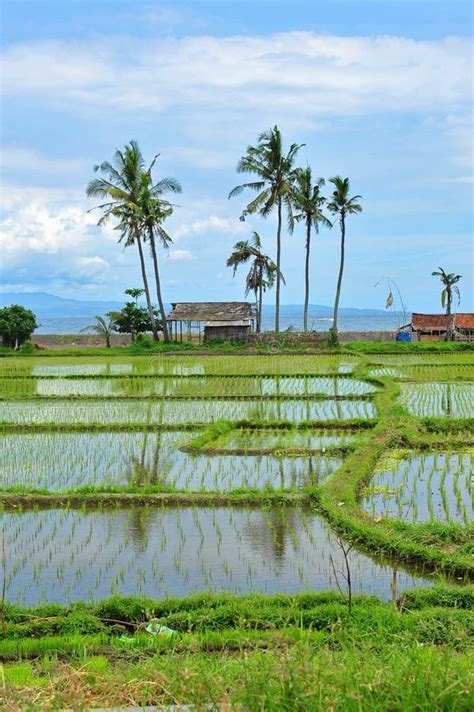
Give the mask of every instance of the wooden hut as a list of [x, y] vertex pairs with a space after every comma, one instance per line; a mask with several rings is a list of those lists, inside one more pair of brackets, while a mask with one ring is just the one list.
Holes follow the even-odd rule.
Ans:
[[167, 321], [170, 327], [170, 333], [175, 341], [183, 341], [187, 334], [189, 339], [197, 336], [198, 342], [212, 340], [244, 341], [253, 328], [256, 315], [254, 306], [246, 302], [182, 302], [180, 303], [172, 303], [172, 310], [167, 317]]
[[[403, 326], [399, 330], [399, 332], [410, 334], [413, 341], [434, 341], [445, 340], [448, 327], [448, 318], [446, 314], [429, 314], [413, 313], [411, 323]], [[450, 315], [453, 320], [454, 339], [462, 341], [470, 341], [474, 340], [474, 314], [470, 313], [457, 313]]]

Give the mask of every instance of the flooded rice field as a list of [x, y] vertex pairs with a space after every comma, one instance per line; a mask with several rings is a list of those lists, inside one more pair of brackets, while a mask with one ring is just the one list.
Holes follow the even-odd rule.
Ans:
[[402, 383], [400, 401], [410, 414], [419, 417], [474, 418], [474, 383], [450, 383], [430, 382], [428, 383]]
[[[101, 512], [94, 511], [54, 510], [2, 514], [6, 549], [8, 553], [7, 594], [9, 602], [30, 605], [42, 602], [65, 602], [75, 600], [91, 600], [117, 594], [147, 595], [156, 598], [171, 595], [182, 595], [202, 591], [262, 592], [266, 593], [337, 589], [330, 560], [332, 555], [337, 570], [343, 566], [342, 553], [324, 520], [313, 512], [294, 508], [249, 509], [225, 507], [209, 508], [151, 508], [142, 507]], [[354, 592], [375, 595], [383, 599], [390, 599], [394, 578], [394, 570], [352, 550], [350, 557]], [[400, 590], [426, 584], [429, 580], [399, 571], [395, 577]]]
[[396, 518], [415, 523], [422, 522], [437, 522], [469, 524], [473, 521], [474, 509], [474, 452], [456, 453], [443, 452], [427, 453], [406, 452], [401, 451], [384, 457], [378, 466], [363, 498], [362, 505], [366, 511], [374, 516]]
[[365, 400], [282, 401], [248, 400], [213, 400], [197, 399], [181, 401], [153, 401], [129, 400], [123, 401], [103, 400], [83, 400], [75, 401], [55, 399], [50, 401], [42, 400], [4, 401], [0, 403], [0, 422], [21, 424], [145, 424], [168, 425], [210, 423], [221, 420], [233, 421], [250, 420], [303, 422], [308, 421], [341, 419], [372, 418], [376, 415], [373, 403]]
[[[0, 358], [0, 488], [25, 499], [24, 510], [1, 512], [8, 602], [31, 605], [45, 601], [91, 600], [117, 594], [148, 595], [155, 598], [203, 591], [280, 592], [338, 589], [335, 572], [344, 567], [341, 547], [326, 521], [308, 504], [318, 485], [337, 482], [338, 470], [353, 449], [372, 437], [371, 426], [381, 422], [375, 403], [377, 385], [360, 376], [358, 356], [320, 355], [278, 356], [167, 356], [99, 358]], [[379, 465], [365, 492], [361, 506], [375, 518], [396, 518], [409, 522], [470, 523], [473, 515], [472, 453], [389, 451]], [[400, 402], [414, 416], [473, 417], [474, 384], [467, 379], [472, 363], [456, 353], [456, 360], [430, 356], [374, 357], [369, 375], [402, 380]], [[354, 593], [368, 593], [387, 600], [405, 589], [431, 582], [428, 576], [407, 573], [353, 548], [349, 556]], [[126, 498], [146, 491], [158, 492], [207, 493], [216, 506], [176, 506], [125, 506]], [[62, 509], [50, 500], [48, 509], [28, 509], [28, 494], [72, 492], [92, 492], [93, 508]], [[222, 506], [211, 493], [253, 493], [261, 507]], [[99, 507], [100, 491], [121, 492], [121, 505], [107, 511]], [[304, 507], [295, 505], [296, 496], [267, 497], [278, 490], [306, 494]]]
[[[299, 489], [317, 484], [333, 473], [342, 462], [342, 458], [319, 455], [292, 457], [261, 455], [256, 456], [189, 454], [178, 449], [192, 439], [191, 432], [165, 432], [161, 433], [122, 432], [118, 433], [37, 433], [7, 434], [0, 437], [0, 471], [2, 475], [2, 488], [9, 489], [23, 487], [32, 490], [62, 491], [84, 487], [111, 488], [126, 488], [155, 487], [194, 491], [211, 491], [226, 492], [238, 489]], [[332, 440], [337, 444], [338, 438], [333, 435]]]
[[174, 398], [185, 397], [260, 397], [313, 396], [340, 397], [373, 394], [376, 390], [374, 386], [358, 379], [334, 377], [233, 377], [140, 377], [136, 376], [127, 378], [89, 378], [73, 379], [49, 378], [34, 379], [30, 378], [6, 379], [2, 385], [2, 396], [6, 398], [35, 397], [79, 397], [108, 398], [119, 397], [123, 398], [146, 397]]
[[41, 377], [96, 376], [169, 375], [186, 376], [231, 374], [229, 375], [261, 374], [265, 375], [280, 374], [350, 373], [359, 361], [356, 357], [333, 355], [299, 355], [296, 359], [291, 355], [247, 355], [243, 356], [221, 354], [217, 356], [174, 356], [158, 355], [127, 358], [114, 357], [108, 358], [104, 357], [30, 358], [26, 359], [6, 358], [0, 360], [0, 376], [19, 375]]

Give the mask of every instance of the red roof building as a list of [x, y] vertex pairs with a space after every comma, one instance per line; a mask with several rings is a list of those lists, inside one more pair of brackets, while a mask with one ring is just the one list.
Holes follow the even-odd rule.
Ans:
[[[412, 340], [426, 341], [443, 339], [446, 335], [448, 326], [448, 318], [446, 314], [429, 314], [413, 313], [411, 323], [402, 327], [399, 331], [412, 333]], [[474, 313], [456, 313], [452, 315], [453, 320], [454, 338], [457, 340], [474, 340]]]

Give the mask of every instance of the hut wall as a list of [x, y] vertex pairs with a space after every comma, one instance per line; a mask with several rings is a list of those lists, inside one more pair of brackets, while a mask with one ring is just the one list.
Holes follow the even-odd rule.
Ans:
[[215, 340], [240, 340], [245, 341], [250, 333], [250, 325], [246, 326], [240, 325], [232, 325], [226, 326], [221, 325], [217, 326], [205, 326], [204, 333], [204, 341]]

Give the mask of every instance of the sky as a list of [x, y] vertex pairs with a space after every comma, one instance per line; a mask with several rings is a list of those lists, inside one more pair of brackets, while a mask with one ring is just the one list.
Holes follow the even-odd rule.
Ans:
[[[3, 291], [46, 291], [62, 297], [81, 299], [120, 299], [125, 288], [142, 285], [135, 247], [124, 250], [112, 225], [97, 228], [98, 215], [84, 192], [96, 164], [112, 158], [115, 149], [136, 138], [147, 161], [159, 152], [154, 177], [174, 176], [183, 184], [174, 213], [165, 225], [174, 242], [169, 251], [159, 250], [165, 301], [243, 300], [245, 268], [235, 275], [224, 265], [234, 243], [258, 230], [268, 255], [275, 257], [275, 219], [250, 216], [244, 223], [238, 219], [252, 192], [228, 200], [228, 191], [248, 178], [235, 172], [238, 159], [263, 131], [278, 124], [287, 147], [294, 142], [303, 144], [297, 163], [311, 166], [315, 177], [349, 176], [353, 194], [362, 194], [363, 213], [348, 218], [346, 261], [341, 306], [384, 308], [387, 276], [397, 283], [408, 310], [440, 312], [440, 284], [430, 273], [440, 267], [463, 275], [461, 311], [474, 311], [473, 262], [472, 3], [462, 0], [339, 0], [226, 2], [161, 2], [2, 0], [1, 138], [0, 142], [1, 194], [0, 241]], [[311, 304], [333, 304], [339, 261], [339, 232], [337, 224], [314, 237], [311, 260]], [[282, 304], [303, 303], [304, 235], [302, 226], [283, 236], [282, 270], [287, 284], [282, 290]]]

